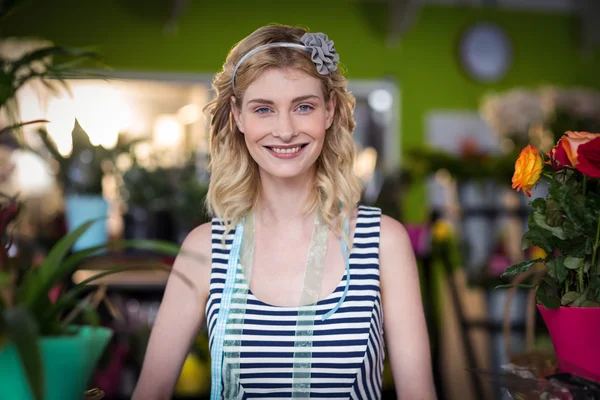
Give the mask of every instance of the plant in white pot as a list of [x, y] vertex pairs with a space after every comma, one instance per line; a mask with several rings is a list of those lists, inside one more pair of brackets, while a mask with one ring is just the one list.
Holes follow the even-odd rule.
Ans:
[[522, 249], [536, 246], [544, 250], [547, 256], [527, 261], [508, 267], [503, 276], [521, 274], [532, 268], [539, 268], [544, 277], [539, 285], [530, 285], [537, 293], [538, 307], [549, 331], [556, 353], [560, 370], [600, 382], [600, 342], [598, 338], [600, 327], [600, 134], [581, 132], [566, 132], [548, 154], [542, 154], [533, 146], [525, 147], [516, 161], [512, 187], [530, 196], [533, 187], [542, 179], [548, 181], [548, 194], [543, 198], [537, 198], [531, 204], [532, 210], [528, 218], [528, 229], [522, 237]]

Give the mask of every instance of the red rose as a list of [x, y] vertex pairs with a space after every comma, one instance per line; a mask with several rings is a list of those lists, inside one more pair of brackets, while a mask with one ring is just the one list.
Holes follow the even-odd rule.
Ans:
[[592, 178], [600, 179], [600, 135], [593, 140], [579, 146], [577, 150], [577, 158], [578, 162], [575, 168], [585, 175]]
[[568, 144], [564, 135], [558, 142], [551, 150], [548, 155], [550, 159], [550, 164], [554, 170], [560, 170], [564, 168], [572, 165], [567, 152]]

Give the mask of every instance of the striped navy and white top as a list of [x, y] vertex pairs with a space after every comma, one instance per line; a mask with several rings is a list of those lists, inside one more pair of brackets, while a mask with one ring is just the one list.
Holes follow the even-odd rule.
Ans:
[[[379, 269], [379, 243], [381, 210], [360, 205], [350, 258], [350, 282], [347, 296], [337, 311], [326, 320], [321, 317], [336, 305], [345, 288], [346, 279], [342, 279], [333, 293], [315, 304], [311, 367], [310, 398], [375, 400], [380, 398], [384, 360], [383, 317], [380, 292]], [[239, 391], [241, 399], [292, 399], [292, 379], [295, 333], [299, 307], [270, 306], [256, 298], [247, 287], [241, 271], [236, 282], [236, 289], [240, 286], [248, 290], [246, 309], [241, 338], [227, 335], [225, 339], [242, 344], [239, 349], [225, 349], [225, 351], [239, 351]], [[230, 231], [223, 242], [224, 226], [217, 218], [212, 221], [212, 268], [209, 294], [206, 311], [211, 349], [225, 279], [229, 253], [235, 231]], [[232, 311], [237, 303], [232, 303]]]

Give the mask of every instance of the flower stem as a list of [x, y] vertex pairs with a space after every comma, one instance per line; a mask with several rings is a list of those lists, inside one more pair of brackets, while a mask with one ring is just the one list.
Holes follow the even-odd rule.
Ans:
[[595, 241], [593, 248], [592, 261], [592, 268], [594, 268], [596, 272], [596, 275], [600, 275], [600, 270], [597, 265], [597, 251], [599, 246], [600, 236], [600, 214], [599, 212], [598, 218], [597, 229]]
[[585, 174], [583, 177], [583, 192], [584, 196], [586, 194], [587, 186], [587, 177]]

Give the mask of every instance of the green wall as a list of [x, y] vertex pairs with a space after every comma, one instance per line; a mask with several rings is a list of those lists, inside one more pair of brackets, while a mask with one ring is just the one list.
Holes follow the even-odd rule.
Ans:
[[[424, 117], [430, 109], [476, 109], [479, 97], [489, 90], [500, 90], [516, 86], [533, 86], [546, 83], [600, 87], [600, 53], [585, 57], [578, 50], [578, 20], [571, 16], [501, 11], [491, 9], [459, 8], [428, 6], [421, 11], [418, 22], [403, 38], [397, 47], [388, 47], [385, 42], [387, 19], [386, 6], [376, 1], [365, 2], [337, 0], [291, 2], [282, 0], [257, 2], [241, 0], [191, 1], [181, 18], [176, 35], [163, 32], [165, 1], [120, 0], [32, 0], [1, 29], [1, 35], [36, 35], [50, 39], [59, 44], [96, 47], [110, 66], [120, 70], [210, 73], [218, 70], [232, 45], [261, 25], [273, 22], [307, 26], [313, 31], [324, 31], [333, 39], [350, 78], [390, 78], [399, 83], [401, 90], [401, 143], [403, 149], [418, 146], [423, 140]], [[456, 44], [460, 32], [470, 24], [480, 20], [495, 21], [506, 29], [515, 42], [515, 60], [513, 68], [501, 84], [490, 86], [472, 82], [460, 71], [456, 56]], [[418, 221], [424, 217], [423, 187], [416, 187], [409, 193], [405, 213], [407, 221]]]

